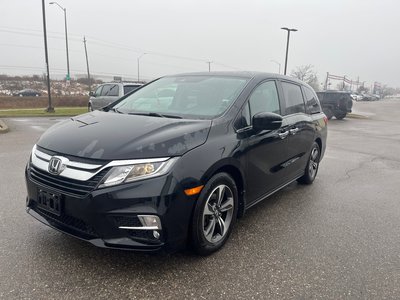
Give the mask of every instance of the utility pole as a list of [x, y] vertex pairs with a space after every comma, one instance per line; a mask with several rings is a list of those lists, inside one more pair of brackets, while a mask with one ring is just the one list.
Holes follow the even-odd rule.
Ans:
[[327, 90], [328, 85], [329, 73], [328, 71], [327, 74], [325, 82], [325, 86], [324, 89]]
[[360, 84], [359, 83], [359, 75], [357, 78], [356, 89], [357, 94], [358, 93], [358, 89]]
[[45, 111], [49, 113], [54, 113], [55, 111], [53, 107], [52, 108], [51, 95], [50, 79], [49, 70], [48, 54], [47, 39], [46, 23], [45, 8], [45, 4], [44, 0], [42, 0], [42, 5], [43, 25], [44, 38], [45, 54], [45, 58], [47, 74], [47, 80], [48, 100], [48, 106]]
[[208, 64], [208, 71], [211, 72], [211, 63], [213, 62], [210, 61], [205, 62]]
[[91, 81], [89, 67], [88, 56], [87, 52], [86, 39], [84, 35], [83, 43], [84, 41], [84, 45], [86, 60], [87, 70], [88, 80], [88, 84], [89, 94], [91, 91]]

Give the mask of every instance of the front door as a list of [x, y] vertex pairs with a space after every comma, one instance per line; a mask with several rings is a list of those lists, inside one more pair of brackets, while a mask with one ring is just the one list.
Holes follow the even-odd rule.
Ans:
[[[248, 131], [247, 141], [246, 162], [246, 182], [247, 186], [246, 195], [248, 205], [258, 200], [281, 185], [283, 183], [282, 178], [286, 177], [284, 173], [285, 171], [282, 165], [288, 159], [287, 148], [287, 142], [288, 132], [284, 127], [276, 130], [264, 130], [260, 132]], [[276, 83], [273, 79], [262, 83], [256, 87], [251, 94], [243, 111], [244, 115], [248, 114], [248, 122], [251, 122], [252, 117], [259, 112], [271, 112], [279, 114], [281, 113], [279, 98]]]

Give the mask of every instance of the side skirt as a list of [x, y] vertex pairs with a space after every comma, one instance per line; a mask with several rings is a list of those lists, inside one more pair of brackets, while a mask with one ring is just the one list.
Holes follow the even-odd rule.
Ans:
[[303, 174], [302, 174], [282, 185], [268, 193], [260, 197], [256, 200], [250, 204], [245, 207], [245, 211], [246, 210], [257, 204], [263, 200], [267, 198], [273, 194], [277, 192], [285, 187], [289, 185], [295, 181], [299, 178], [303, 176]]

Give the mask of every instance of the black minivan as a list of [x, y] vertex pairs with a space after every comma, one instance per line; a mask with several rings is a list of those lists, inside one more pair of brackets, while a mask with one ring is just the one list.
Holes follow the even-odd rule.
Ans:
[[44, 133], [33, 148], [26, 170], [27, 196], [27, 212], [40, 221], [56, 229], [101, 247], [148, 251], [174, 251], [189, 245], [199, 254], [207, 255], [221, 248], [228, 239], [236, 219], [244, 214], [246, 210], [273, 193], [295, 181], [307, 184], [313, 183], [326, 148], [327, 119], [312, 88], [299, 80], [274, 74], [242, 72], [225, 73], [197, 73], [168, 76], [157, 79], [98, 111], [90, 112], [58, 123]]

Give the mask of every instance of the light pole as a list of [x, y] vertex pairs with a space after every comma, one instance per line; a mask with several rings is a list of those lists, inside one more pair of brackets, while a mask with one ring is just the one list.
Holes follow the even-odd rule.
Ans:
[[278, 65], [279, 67], [279, 73], [277, 74], [280, 74], [281, 68], [281, 63], [278, 62], [274, 60], [269, 60], [272, 62]]
[[67, 23], [66, 8], [64, 8], [59, 4], [56, 2], [51, 2], [48, 4], [55, 4], [64, 11], [65, 30], [66, 47], [67, 65], [67, 73], [66, 80], [69, 81], [70, 81], [70, 75], [69, 58], [68, 42], [67, 27]]
[[44, 0], [42, 0], [42, 7], [43, 25], [44, 39], [45, 55], [45, 59], [47, 75], [47, 81], [48, 101], [48, 106], [45, 111], [50, 113], [54, 113], [55, 111], [53, 105], [52, 107], [51, 94], [50, 78], [49, 67], [48, 53], [47, 38], [46, 22], [45, 9], [45, 4]]
[[147, 54], [148, 53], [144, 53], [140, 55], [137, 59], [137, 80], [139, 83], [140, 79], [140, 60], [143, 56]]
[[290, 29], [286, 27], [285, 27], [280, 28], [287, 31], [287, 38], [286, 55], [285, 62], [284, 75], [286, 75], [287, 71], [287, 67], [288, 55], [289, 45], [290, 33], [291, 31], [295, 32], [299, 30], [293, 28], [291, 29]]

